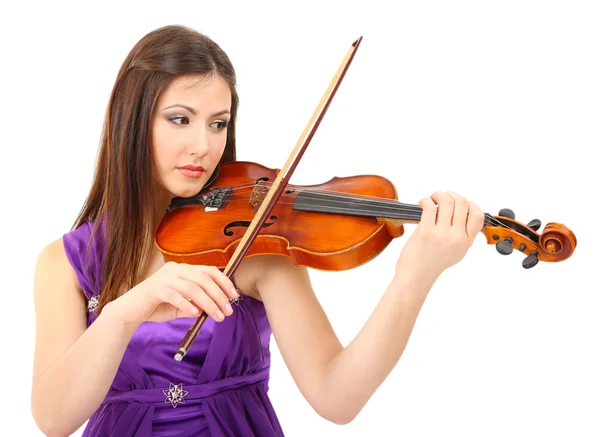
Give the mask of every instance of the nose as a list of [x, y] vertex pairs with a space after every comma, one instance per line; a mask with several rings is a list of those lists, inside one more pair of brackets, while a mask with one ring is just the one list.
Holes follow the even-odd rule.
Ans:
[[190, 155], [203, 157], [208, 153], [210, 148], [208, 136], [208, 132], [202, 131], [193, 136], [188, 144], [188, 151]]

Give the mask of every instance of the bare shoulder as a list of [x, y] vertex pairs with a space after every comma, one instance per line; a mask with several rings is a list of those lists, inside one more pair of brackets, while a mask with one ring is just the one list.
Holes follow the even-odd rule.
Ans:
[[85, 300], [78, 283], [76, 274], [67, 257], [62, 236], [46, 245], [40, 252], [36, 261], [35, 272], [34, 292], [36, 297], [42, 297], [49, 288], [41, 286], [48, 281], [58, 281], [64, 284], [71, 284], [69, 288], [74, 295], [80, 295], [83, 301]]
[[308, 285], [310, 283], [308, 272], [306, 267], [294, 265], [291, 259], [285, 256], [271, 255], [261, 255], [247, 258], [242, 262], [235, 276], [237, 286], [243, 294], [249, 295], [254, 298], [262, 301], [266, 298], [265, 294], [272, 290], [277, 289], [280, 284], [289, 284], [291, 283]]
[[47, 244], [40, 252], [36, 262], [34, 274], [34, 300], [36, 323], [36, 338], [34, 368], [34, 382], [46, 368], [52, 362], [65, 350], [83, 333], [87, 326], [86, 307], [86, 299], [78, 283], [76, 274], [67, 257], [61, 237]]

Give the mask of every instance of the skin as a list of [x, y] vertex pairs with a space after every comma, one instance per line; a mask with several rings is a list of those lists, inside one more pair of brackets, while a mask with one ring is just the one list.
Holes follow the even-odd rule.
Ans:
[[[436, 192], [418, 203], [423, 209], [422, 220], [405, 244], [396, 264], [393, 278], [385, 290], [380, 301], [356, 337], [345, 348], [341, 344], [314, 293], [306, 267], [293, 266], [287, 257], [263, 256], [244, 259], [236, 273], [236, 282], [241, 292], [263, 302], [279, 349], [300, 391], [318, 414], [335, 423], [344, 424], [354, 419], [400, 359], [420, 310], [432, 286], [442, 272], [462, 259], [483, 226], [483, 214], [476, 204], [455, 193]], [[112, 383], [126, 347], [139, 324], [146, 320], [163, 321], [196, 315], [199, 307], [218, 322], [233, 313], [227, 298], [238, 296], [230, 280], [219, 271], [209, 267], [166, 263], [155, 246], [141, 283], [107, 305], [95, 322], [87, 329], [85, 298], [65, 254], [62, 239], [57, 239], [41, 251], [35, 270], [36, 340], [32, 397], [32, 413], [40, 429], [48, 435], [69, 435], [80, 427], [100, 405]], [[227, 83], [220, 77], [183, 76], [172, 83], [160, 98], [153, 125], [153, 151], [160, 193], [156, 200], [157, 211], [163, 211], [173, 196], [187, 197], [200, 191], [219, 161], [225, 146], [231, 96]], [[176, 168], [184, 165], [201, 165], [207, 170], [201, 178], [187, 178]], [[62, 395], [64, 386], [78, 387], [68, 398]]]

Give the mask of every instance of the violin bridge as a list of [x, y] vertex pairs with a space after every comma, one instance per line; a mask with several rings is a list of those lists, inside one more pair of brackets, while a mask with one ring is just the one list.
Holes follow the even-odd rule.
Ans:
[[250, 197], [249, 202], [255, 213], [257, 212], [265, 198], [268, 192], [269, 188], [263, 185], [265, 181], [258, 181], [253, 190]]

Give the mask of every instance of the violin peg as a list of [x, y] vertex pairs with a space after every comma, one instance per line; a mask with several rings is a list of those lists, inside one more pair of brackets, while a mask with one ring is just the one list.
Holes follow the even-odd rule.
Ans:
[[538, 253], [535, 249], [523, 260], [522, 264], [523, 268], [528, 269], [529, 269], [535, 266], [539, 261], [538, 257]]
[[500, 216], [509, 218], [514, 220], [515, 218], [515, 214], [512, 210], [507, 208], [504, 208], [500, 210], [498, 215]]
[[508, 237], [504, 239], [506, 240], [501, 241], [496, 244], [496, 248], [499, 253], [503, 255], [508, 255], [512, 253], [513, 252], [512, 239]]
[[541, 225], [541, 221], [537, 219], [533, 219], [526, 225], [532, 229], [537, 231], [540, 227]]

